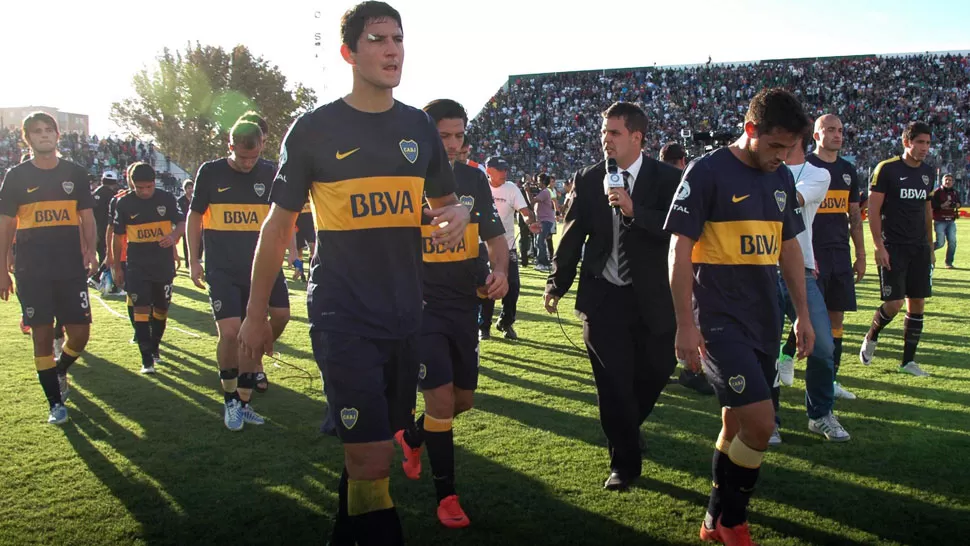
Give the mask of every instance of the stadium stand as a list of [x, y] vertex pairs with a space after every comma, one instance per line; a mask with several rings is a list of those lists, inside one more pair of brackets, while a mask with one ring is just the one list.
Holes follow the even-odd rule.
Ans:
[[641, 103], [650, 118], [646, 152], [655, 157], [664, 143], [676, 140], [686, 145], [692, 156], [704, 153], [705, 147], [725, 142], [737, 136], [749, 99], [765, 86], [786, 86], [802, 98], [811, 116], [834, 111], [844, 120], [846, 138], [843, 155], [855, 162], [861, 176], [867, 176], [878, 162], [900, 152], [900, 135], [908, 121], [918, 119], [929, 122], [934, 130], [931, 164], [955, 175], [959, 192], [967, 197], [970, 162], [970, 58], [965, 52], [900, 56], [863, 56], [759, 61], [755, 63], [633, 68], [512, 76], [470, 123], [469, 136], [477, 144], [473, 154], [477, 161], [494, 154], [509, 158], [515, 175], [549, 172], [561, 180], [581, 166], [602, 159], [598, 137], [601, 123], [599, 113], [615, 100]]

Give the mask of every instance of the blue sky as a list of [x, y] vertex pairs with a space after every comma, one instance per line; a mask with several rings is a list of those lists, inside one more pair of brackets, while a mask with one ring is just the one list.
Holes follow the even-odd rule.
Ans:
[[[406, 52], [402, 84], [395, 93], [400, 100], [418, 106], [438, 97], [456, 98], [474, 115], [510, 74], [602, 68], [703, 63], [710, 54], [716, 63], [776, 58], [970, 49], [970, 2], [928, 0], [917, 2], [856, 0], [819, 2], [731, 0], [582, 2], [564, 9], [565, 2], [494, 0], [483, 2], [396, 0], [390, 3], [402, 13]], [[50, 0], [38, 16], [35, 3], [19, 2], [5, 8], [5, 49], [0, 65], [5, 82], [0, 89], [0, 106], [45, 105], [90, 115], [92, 131], [102, 134], [114, 128], [107, 118], [111, 103], [131, 95], [130, 76], [149, 64], [163, 47], [181, 48], [190, 40], [230, 48], [239, 42], [278, 65], [289, 78], [314, 88], [323, 103], [348, 93], [352, 74], [339, 55], [339, 17], [353, 3], [295, 0], [253, 3], [256, 9], [233, 9], [245, 3], [174, 0], [152, 3], [145, 18], [131, 1], [101, 0], [96, 4]], [[323, 34], [322, 46], [314, 47], [313, 33]], [[42, 16], [37, 26], [26, 22]]]

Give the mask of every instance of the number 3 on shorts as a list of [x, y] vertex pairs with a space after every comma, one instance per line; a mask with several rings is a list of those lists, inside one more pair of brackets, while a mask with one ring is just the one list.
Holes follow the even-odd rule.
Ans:
[[82, 309], [88, 309], [89, 307], [89, 296], [87, 290], [80, 292], [81, 306]]

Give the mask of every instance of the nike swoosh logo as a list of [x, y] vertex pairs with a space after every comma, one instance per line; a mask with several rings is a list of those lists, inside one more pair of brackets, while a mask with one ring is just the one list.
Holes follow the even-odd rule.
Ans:
[[739, 197], [732, 195], [732, 202], [734, 203], [738, 203], [750, 197], [750, 194], [749, 194]]
[[140, 213], [136, 214], [133, 214], [129, 217], [132, 219], [133, 219], [140, 215]]
[[337, 160], [341, 160], [351, 155], [360, 149], [361, 148], [356, 148], [344, 153], [342, 153], [338, 151], [336, 153], [336, 158]]
[[27, 189], [27, 193], [32, 193], [40, 188], [38, 187], [32, 187], [34, 188], [29, 188]]
[[220, 194], [221, 193], [230, 189], [230, 187], [219, 187], [221, 188], [217, 188], [217, 190]]
[[908, 179], [908, 177], [901, 177], [900, 180], [901, 181]]

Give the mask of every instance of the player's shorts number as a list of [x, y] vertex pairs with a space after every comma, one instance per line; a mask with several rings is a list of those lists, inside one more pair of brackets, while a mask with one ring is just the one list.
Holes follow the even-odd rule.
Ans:
[[87, 290], [80, 292], [81, 306], [82, 309], [88, 309], [89, 307], [89, 296]]
[[171, 299], [172, 286], [171, 284], [169, 285], [165, 285], [164, 289], [166, 301]]

